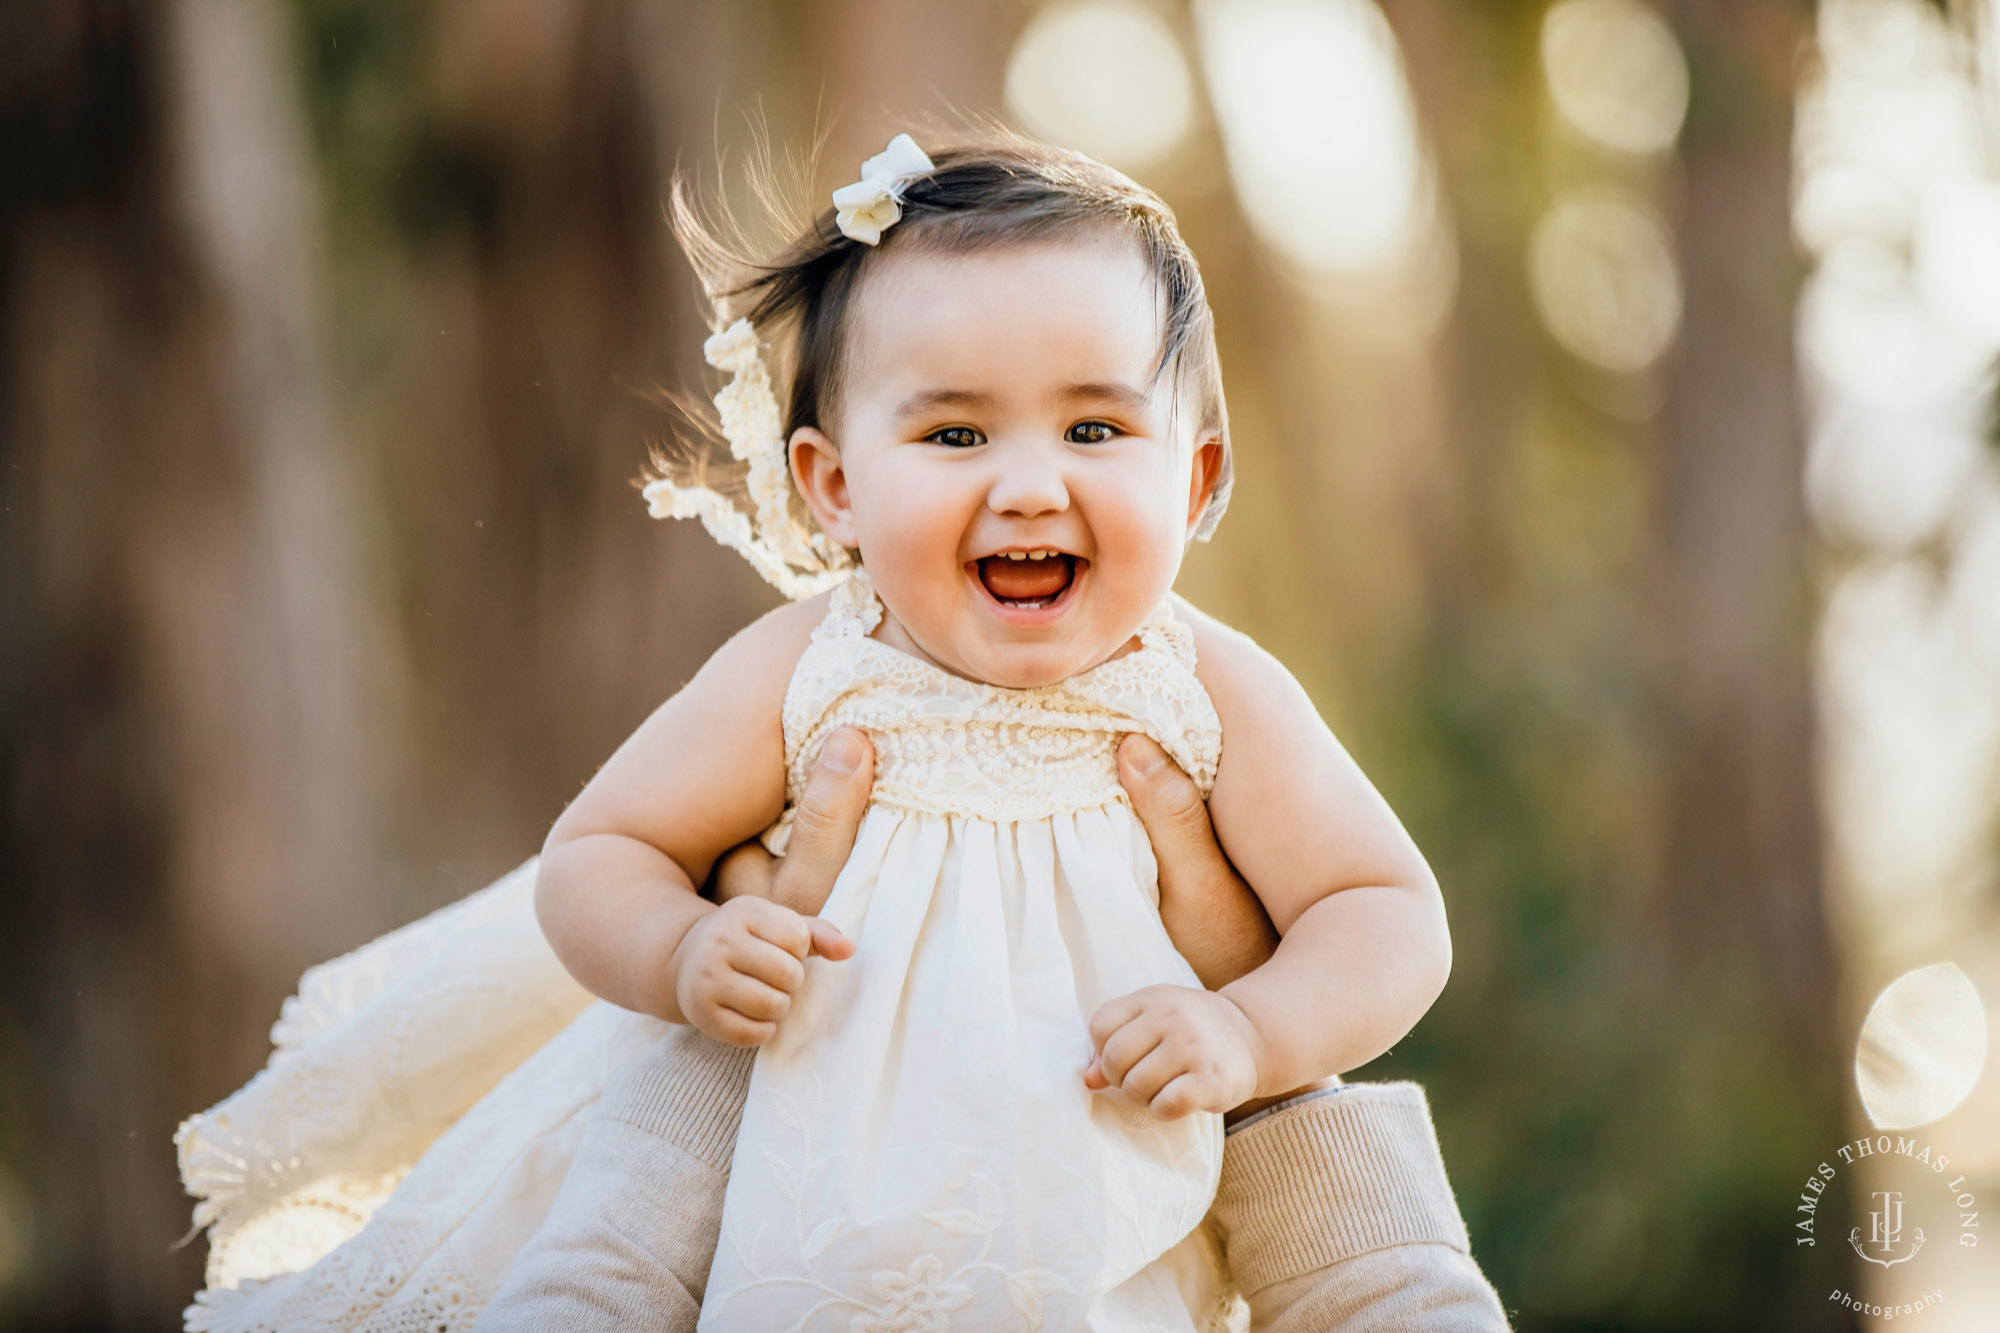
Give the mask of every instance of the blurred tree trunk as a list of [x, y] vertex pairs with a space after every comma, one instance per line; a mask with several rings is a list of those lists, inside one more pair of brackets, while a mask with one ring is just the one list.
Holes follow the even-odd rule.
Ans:
[[7, 721], [12, 816], [6, 837], [5, 974], [33, 1038], [5, 1080], [35, 1095], [9, 1122], [5, 1169], [27, 1176], [39, 1316], [54, 1326], [159, 1328], [196, 1285], [201, 1249], [169, 1250], [186, 1225], [169, 1143], [174, 1124], [261, 1062], [273, 995], [321, 945], [365, 920], [375, 864], [365, 714], [381, 709], [368, 670], [394, 666], [354, 558], [354, 490], [331, 443], [312, 333], [303, 177], [279, 10], [204, 3], [173, 10], [110, 2], [17, 10], [9, 16], [5, 142], [22, 157], [5, 171], [4, 454], [7, 470]]
[[286, 986], [333, 941], [356, 942], [379, 927], [383, 912], [376, 793], [389, 784], [393, 757], [379, 752], [400, 733], [396, 695], [403, 669], [380, 577], [364, 564], [362, 508], [373, 498], [333, 419], [320, 347], [317, 287], [318, 216], [284, 9], [219, 0], [180, 0], [171, 23], [175, 201], [199, 269], [219, 436], [234, 486], [166, 460], [178, 477], [150, 530], [146, 596], [152, 611], [148, 649], [179, 727], [179, 861], [172, 873], [195, 936], [268, 986]]
[[[1411, 739], [1392, 760], [1415, 770], [1405, 814], [1445, 880], [1458, 947], [1452, 987], [1388, 1067], [1426, 1080], [1477, 1253], [1522, 1316], [1560, 1328], [1700, 1326], [1725, 1290], [1738, 1324], [1775, 1327], [1851, 1276], [1852, 1256], [1797, 1249], [1761, 1222], [1794, 1165], [1842, 1132], [1841, 1061], [1834, 1057], [1835, 981], [1824, 924], [1812, 749], [1807, 557], [1792, 352], [1795, 263], [1789, 227], [1792, 74], [1811, 10], [1789, 0], [1661, 5], [1690, 58], [1693, 96], [1678, 158], [1638, 164], [1580, 144], [1555, 118], [1538, 53], [1543, 6], [1464, 7], [1431, 0], [1384, 0], [1440, 151], [1461, 240], [1461, 292], [1446, 342], [1456, 483], [1439, 486], [1446, 529], [1429, 541], [1430, 643], [1405, 706]], [[1657, 418], [1640, 411], [1653, 385], [1615, 384], [1535, 331], [1527, 258], [1537, 220], [1570, 183], [1612, 180], [1649, 192], [1678, 237], [1686, 310], [1678, 348], [1652, 371], [1664, 403]], [[1851, 1325], [1828, 1310], [1811, 1327]]]
[[[698, 385], [704, 325], [691, 272], [673, 250], [664, 220], [666, 146], [705, 139], [720, 91], [714, 31], [735, 17], [696, 6], [611, 0], [560, 6], [507, 1], [435, 10], [416, 73], [427, 157], [409, 166], [430, 176], [428, 213], [404, 225], [414, 275], [399, 361], [368, 428], [406, 560], [399, 571], [419, 697], [418, 764], [399, 840], [409, 872], [408, 912], [437, 905], [483, 883], [536, 850], [560, 808], [622, 740], [755, 610], [776, 597], [695, 525], [651, 522], [632, 483], [646, 460], [646, 446], [676, 426], [646, 395], [652, 385]], [[395, 200], [360, 201], [373, 214], [394, 213]]]
[[1809, 35], [1810, 7], [1794, 0], [1681, 0], [1671, 10], [1697, 85], [1683, 142], [1685, 205], [1678, 232], [1686, 294], [1684, 327], [1669, 366], [1659, 516], [1660, 637], [1670, 661], [1670, 690], [1685, 741], [1672, 773], [1671, 820], [1655, 917], [1689, 961], [1729, 954], [1755, 967], [1821, 1052], [1830, 1051], [1835, 1009], [1834, 971], [1824, 908], [1808, 664], [1811, 632], [1801, 426], [1793, 354], [1793, 308], [1801, 271], [1790, 226], [1792, 112], [1799, 51]]

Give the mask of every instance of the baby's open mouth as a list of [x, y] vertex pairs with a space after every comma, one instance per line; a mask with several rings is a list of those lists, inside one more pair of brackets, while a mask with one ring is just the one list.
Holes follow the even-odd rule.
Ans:
[[1061, 598], [1074, 582], [1078, 562], [1076, 557], [1050, 549], [1031, 552], [1006, 552], [984, 557], [976, 562], [981, 583], [995, 600], [1006, 606], [1030, 610], [1047, 606]]

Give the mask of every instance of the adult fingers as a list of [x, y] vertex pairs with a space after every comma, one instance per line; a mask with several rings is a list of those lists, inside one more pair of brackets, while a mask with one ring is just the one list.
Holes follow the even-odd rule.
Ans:
[[760, 842], [754, 838], [739, 845], [719, 858], [711, 872], [705, 892], [714, 902], [721, 903], [742, 896], [768, 898], [772, 896], [772, 887], [778, 862]]
[[1163, 892], [1211, 891], [1225, 885], [1246, 886], [1220, 847], [1205, 804], [1194, 781], [1149, 736], [1133, 732], [1118, 748], [1119, 777], [1150, 839], [1158, 863]]
[[773, 899], [807, 916], [821, 910], [850, 853], [872, 788], [874, 755], [866, 735], [854, 727], [841, 727], [828, 737], [794, 811], [786, 853], [776, 870], [771, 892]]

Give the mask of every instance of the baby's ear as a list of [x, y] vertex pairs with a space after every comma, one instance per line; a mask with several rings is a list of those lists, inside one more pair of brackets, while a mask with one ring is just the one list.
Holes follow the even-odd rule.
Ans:
[[1226, 446], [1221, 436], [1217, 434], [1197, 439], [1191, 476], [1187, 525], [1188, 538], [1192, 540], [1223, 477], [1227, 459]]
[[856, 547], [849, 493], [838, 450], [830, 438], [816, 428], [802, 426], [793, 432], [789, 442], [790, 463], [795, 484], [820, 527], [835, 543], [850, 549]]

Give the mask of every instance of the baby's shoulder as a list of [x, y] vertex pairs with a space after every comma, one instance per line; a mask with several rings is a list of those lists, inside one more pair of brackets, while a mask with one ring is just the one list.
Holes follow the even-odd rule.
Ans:
[[1172, 594], [1172, 601], [1178, 618], [1188, 626], [1194, 640], [1197, 674], [1212, 693], [1216, 689], [1256, 688], [1294, 680], [1289, 670], [1249, 636], [1195, 606], [1178, 594]]
[[1222, 775], [1242, 769], [1242, 763], [1227, 763], [1231, 754], [1241, 760], [1266, 753], [1281, 753], [1311, 737], [1330, 737], [1324, 721], [1305, 690], [1284, 664], [1241, 630], [1228, 625], [1178, 594], [1174, 594], [1174, 610], [1194, 635], [1194, 673], [1214, 705], [1224, 738]]
[[830, 594], [824, 593], [804, 600], [785, 604], [766, 613], [738, 632], [715, 651], [690, 683], [704, 693], [720, 690], [735, 695], [781, 701], [799, 662], [811, 643], [813, 633], [825, 618]]

